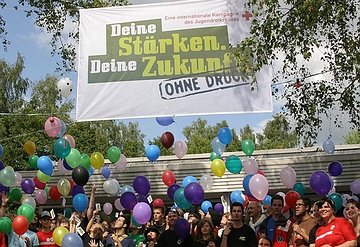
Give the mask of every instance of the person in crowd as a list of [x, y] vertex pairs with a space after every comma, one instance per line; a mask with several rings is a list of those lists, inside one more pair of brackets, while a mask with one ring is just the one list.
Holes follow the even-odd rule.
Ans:
[[180, 218], [179, 212], [176, 208], [172, 208], [167, 215], [169, 228], [163, 232], [160, 236], [157, 245], [156, 243], [156, 247], [188, 247], [192, 246], [193, 240], [190, 234], [184, 239], [178, 238], [174, 232], [174, 225], [176, 220]]
[[50, 229], [52, 230], [56, 230], [54, 229], [58, 226], [57, 223], [57, 219], [51, 219], [50, 224]]
[[190, 233], [193, 238], [195, 238], [195, 234], [197, 230], [197, 226], [199, 222], [198, 215], [193, 212], [189, 212], [188, 215], [187, 219], [190, 225]]
[[284, 200], [282, 196], [278, 195], [274, 195], [271, 200], [271, 204], [272, 214], [267, 217], [260, 225], [258, 232], [258, 239], [262, 236], [267, 236], [272, 242], [273, 247], [287, 247], [289, 239], [289, 231], [293, 223], [291, 219], [288, 220], [282, 213], [284, 205]]
[[19, 236], [12, 230], [11, 231], [9, 235], [8, 233], [8, 243], [7, 247], [38, 247], [39, 245], [39, 241], [36, 233], [29, 230], [26, 231], [23, 235]]
[[238, 202], [231, 203], [230, 211], [233, 222], [232, 227], [228, 227], [224, 229], [222, 236], [221, 247], [255, 247], [257, 244], [256, 234], [250, 226], [244, 224], [242, 220], [244, 212], [244, 209], [242, 204]]
[[65, 227], [66, 229], [70, 230], [70, 223], [69, 219], [65, 218], [61, 219], [59, 226], [61, 227]]
[[315, 242], [316, 232], [319, 227], [324, 224], [324, 220], [321, 216], [319, 210], [318, 203], [319, 203], [318, 201], [314, 203], [312, 209], [312, 217], [316, 220], [317, 224], [310, 230], [309, 239], [309, 246], [311, 247], [315, 247]]
[[214, 226], [212, 221], [210, 218], [204, 217], [206, 218], [201, 219], [198, 224], [197, 229], [194, 240], [193, 247], [220, 247], [221, 241], [218, 237], [214, 230]]
[[142, 247], [143, 245], [146, 240], [144, 234], [143, 236], [145, 226], [144, 225], [136, 226], [132, 220], [130, 222], [130, 231], [129, 236], [134, 242], [135, 243], [135, 247]]
[[41, 226], [39, 231], [36, 233], [39, 241], [39, 245], [45, 247], [57, 247], [57, 246], [54, 241], [53, 236], [53, 231], [51, 228], [51, 214], [47, 211], [43, 211], [40, 215], [39, 221]]
[[246, 210], [247, 214], [245, 215], [248, 217], [248, 221], [244, 223], [247, 224], [257, 233], [258, 230], [262, 221], [266, 218], [265, 214], [262, 214], [262, 210], [260, 202], [250, 201], [247, 204]]
[[165, 212], [165, 211], [164, 207], [163, 207], [158, 206], [153, 208], [153, 226], [158, 229], [158, 230], [160, 234], [166, 230]]
[[272, 244], [270, 239], [266, 236], [263, 236], [259, 238], [258, 243], [258, 247], [272, 247]]
[[91, 190], [89, 202], [87, 210], [86, 210], [79, 215], [80, 220], [80, 224], [76, 228], [76, 232], [82, 237], [85, 232], [90, 219], [93, 217], [94, 206], [93, 206], [95, 203], [95, 198], [96, 186], [94, 183]]
[[158, 240], [160, 234], [157, 228], [153, 226], [150, 226], [150, 227], [146, 229], [144, 235], [146, 239], [146, 241], [143, 247], [153, 247], [157, 244]]
[[320, 212], [321, 216], [324, 220], [324, 224], [319, 227], [316, 232], [315, 246], [333, 246], [352, 247], [356, 247], [357, 243], [357, 239], [353, 225], [349, 221], [342, 217], [335, 217], [335, 206], [333, 201], [329, 198], [324, 198], [319, 201], [318, 205]]
[[225, 212], [222, 216], [221, 222], [220, 223], [220, 227], [218, 229], [218, 237], [222, 238], [221, 237], [223, 233], [223, 230], [227, 227], [231, 227], [232, 225], [232, 220], [230, 212]]
[[289, 246], [292, 247], [305, 247], [309, 246], [309, 235], [311, 230], [316, 224], [317, 223], [315, 219], [311, 217], [309, 213], [311, 208], [311, 201], [309, 198], [301, 197], [296, 201], [295, 208], [295, 214], [297, 221], [292, 226], [292, 230], [291, 228], [290, 235]]
[[105, 242], [109, 234], [111, 234], [112, 230], [110, 225], [108, 221], [104, 220], [101, 223], [102, 226], [104, 230], [102, 237], [102, 241]]
[[34, 232], [36, 233], [39, 229], [39, 213], [37, 212], [35, 212], [34, 218], [30, 224], [29, 225], [29, 230]]
[[204, 216], [210, 218], [213, 224], [216, 235], [218, 232], [218, 227], [220, 227], [221, 217], [220, 213], [215, 210], [214, 209], [210, 207], [208, 210], [207, 214]]
[[120, 215], [114, 223], [114, 233], [110, 234], [109, 235], [105, 243], [105, 247], [112, 247], [116, 246], [125, 247], [134, 247], [135, 245], [133, 240], [127, 234], [130, 223], [130, 221], [128, 217], [124, 215]]
[[354, 199], [352, 198], [350, 198], [347, 202], [345, 210], [346, 215], [350, 222], [354, 227], [355, 232], [357, 237], [358, 237], [358, 246], [360, 245], [359, 240], [360, 242], [360, 203]]
[[94, 243], [98, 245], [100, 245], [101, 242], [102, 244], [102, 235], [104, 231], [104, 230], [101, 224], [97, 222], [96, 221], [96, 216], [98, 212], [98, 210], [94, 210], [93, 213], [93, 217], [91, 217], [86, 228], [86, 232], [82, 235], [83, 243], [84, 243], [83, 246], [86, 247], [92, 247], [90, 246]]

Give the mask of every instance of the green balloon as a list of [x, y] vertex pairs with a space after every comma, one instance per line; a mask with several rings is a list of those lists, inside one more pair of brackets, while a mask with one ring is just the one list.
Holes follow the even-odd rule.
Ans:
[[107, 156], [109, 160], [113, 163], [115, 163], [120, 159], [121, 153], [118, 147], [114, 146], [113, 146], [109, 148], [107, 152]]
[[251, 156], [255, 149], [255, 145], [253, 141], [251, 140], [244, 140], [242, 143], [242, 150], [246, 155]]
[[46, 192], [47, 196], [48, 199], [49, 197], [49, 187], [45, 187], [44, 190]]
[[216, 159], [221, 159], [221, 156], [214, 152], [213, 151], [210, 155], [210, 160], [212, 161]]
[[71, 150], [69, 154], [66, 158], [67, 165], [68, 164], [70, 167], [74, 168], [80, 165], [81, 158], [81, 154], [80, 153], [77, 149], [73, 148], [71, 148]]
[[88, 170], [90, 167], [90, 157], [86, 154], [81, 154], [81, 156], [80, 165], [86, 167]]
[[10, 218], [6, 217], [1, 217], [0, 220], [0, 232], [2, 232], [6, 234], [9, 234], [11, 232], [12, 226], [12, 222]]
[[226, 167], [228, 171], [234, 174], [237, 174], [241, 172], [242, 168], [242, 163], [239, 157], [235, 155], [230, 155], [226, 160]]
[[49, 176], [45, 174], [39, 170], [37, 171], [37, 175], [36, 175], [39, 181], [43, 183], [47, 183], [50, 179], [50, 176]]
[[17, 213], [17, 215], [21, 215], [25, 216], [28, 220], [29, 225], [33, 220], [35, 215], [35, 212], [32, 206], [28, 204], [23, 204], [18, 208]]
[[37, 155], [33, 155], [29, 158], [28, 162], [30, 166], [30, 168], [35, 169], [37, 168], [37, 162], [39, 157]]
[[18, 188], [11, 188], [10, 191], [9, 195], [10, 199], [17, 201], [21, 201], [20, 200], [22, 197], [22, 191]]

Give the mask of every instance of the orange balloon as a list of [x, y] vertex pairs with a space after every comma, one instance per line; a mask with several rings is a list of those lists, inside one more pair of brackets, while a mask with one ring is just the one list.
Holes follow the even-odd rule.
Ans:
[[24, 144], [24, 148], [26, 152], [30, 155], [34, 155], [35, 154], [35, 150], [36, 150], [34, 142], [30, 141], [28, 141]]

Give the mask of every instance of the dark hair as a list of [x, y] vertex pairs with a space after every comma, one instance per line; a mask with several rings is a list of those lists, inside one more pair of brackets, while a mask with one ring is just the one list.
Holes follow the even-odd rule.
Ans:
[[157, 206], [153, 208], [153, 212], [155, 209], [159, 209], [164, 216], [165, 211], [164, 207], [160, 206]]
[[238, 206], [240, 206], [243, 213], [244, 209], [243, 205], [239, 202], [235, 202], [233, 203], [232, 203], [230, 207], [230, 211], [234, 210], [233, 209], [233, 207]]
[[351, 199], [347, 200], [347, 204], [352, 203], [350, 204], [354, 204], [359, 210], [360, 208], [360, 203], [353, 198], [349, 198]]
[[311, 207], [312, 203], [310, 199], [305, 197], [301, 197], [297, 200], [302, 200], [305, 205], [305, 207], [309, 207], [308, 208], [307, 212], [309, 213], [311, 211]]
[[216, 240], [217, 238], [217, 236], [214, 231], [214, 226], [211, 219], [206, 217], [202, 219], [201, 219], [197, 225], [197, 230], [195, 236], [195, 242], [204, 243], [208, 242], [208, 240], [205, 241], [203, 238], [203, 235], [201, 231], [201, 227], [207, 223], [209, 224], [211, 229], [210, 232], [210, 241]]
[[277, 194], [273, 196], [272, 195], [271, 204], [272, 205], [274, 200], [281, 200], [282, 204], [283, 207], [284, 205], [284, 198], [281, 196]]
[[270, 247], [272, 247], [272, 242], [269, 237], [265, 236], [261, 236], [258, 240], [258, 244], [260, 240], [263, 239], [269, 241], [270, 245]]
[[335, 205], [332, 199], [325, 197], [321, 199], [318, 201], [318, 207], [321, 208], [325, 202], [327, 202], [331, 208], [335, 211]]
[[129, 217], [125, 216], [127, 215], [122, 215], [118, 217], [123, 217], [124, 219], [123, 225], [124, 224], [126, 224], [125, 231], [126, 229], [126, 233], [130, 225], [130, 221]]

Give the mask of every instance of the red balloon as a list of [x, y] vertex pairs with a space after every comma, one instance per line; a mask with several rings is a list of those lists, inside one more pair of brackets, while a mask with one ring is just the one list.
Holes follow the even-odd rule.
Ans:
[[25, 216], [21, 215], [15, 217], [12, 223], [12, 227], [14, 231], [17, 235], [23, 235], [28, 229], [28, 224], [29, 226], [28, 220]]
[[258, 170], [258, 174], [260, 174], [266, 177], [266, 176], [264, 172], [260, 170]]
[[52, 186], [49, 190], [49, 194], [50, 198], [54, 201], [57, 201], [61, 196], [60, 192], [58, 190], [57, 186], [56, 185]]
[[76, 184], [73, 180], [69, 179], [68, 180], [70, 183], [72, 189]]
[[283, 209], [283, 212], [281, 213], [287, 213], [289, 210], [289, 206], [287, 205], [285, 205]]
[[171, 170], [165, 170], [162, 175], [162, 179], [165, 185], [169, 186], [175, 183], [176, 180], [175, 175]]
[[153, 207], [164, 207], [164, 203], [162, 199], [160, 198], [156, 198], [153, 202], [153, 204], [152, 202]]
[[41, 182], [37, 177], [36, 175], [33, 180], [34, 183], [36, 188], [40, 189], [44, 189], [46, 187], [46, 183]]
[[286, 206], [287, 204], [289, 208], [295, 208], [296, 201], [300, 198], [300, 196], [298, 192], [291, 190], [286, 193], [285, 198]]
[[174, 137], [172, 133], [170, 132], [166, 132], [162, 134], [161, 141], [164, 147], [168, 149], [169, 148], [173, 145], [174, 141]]

